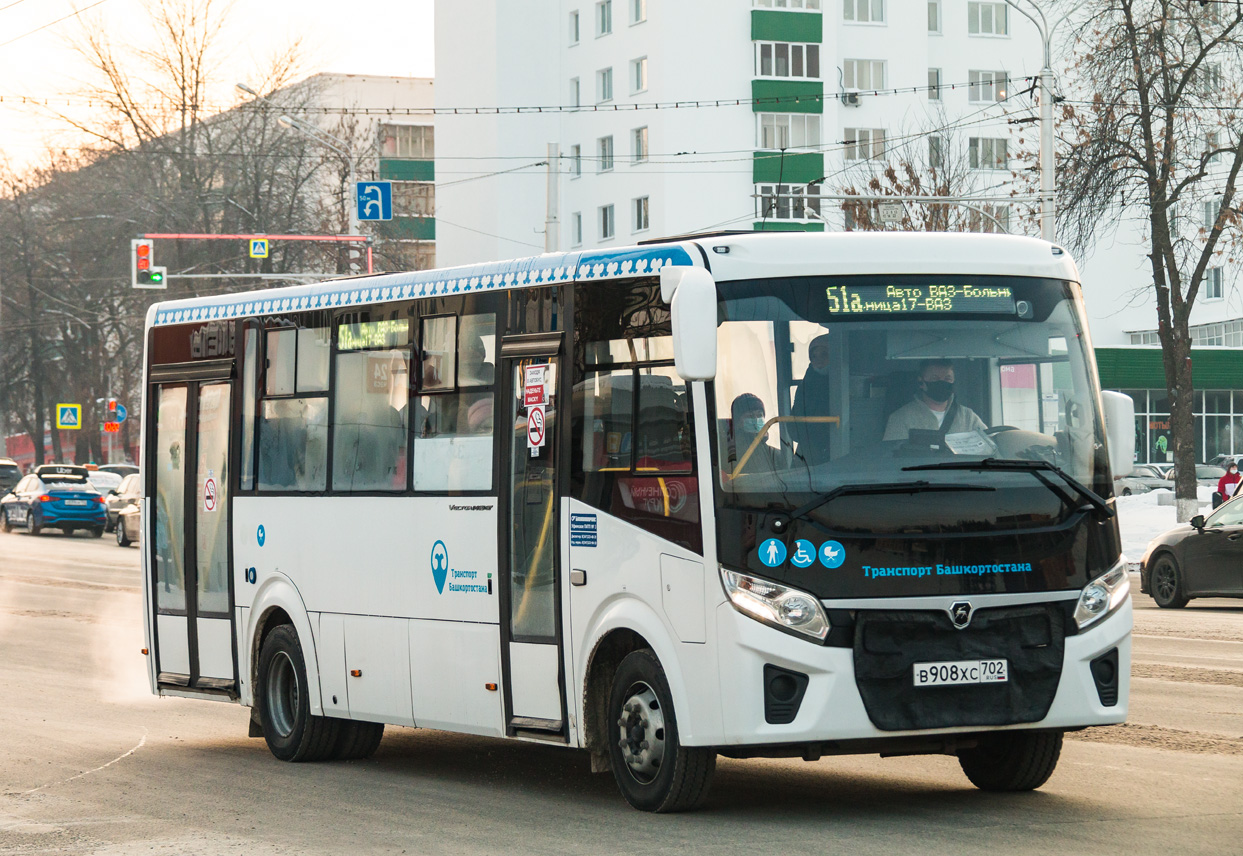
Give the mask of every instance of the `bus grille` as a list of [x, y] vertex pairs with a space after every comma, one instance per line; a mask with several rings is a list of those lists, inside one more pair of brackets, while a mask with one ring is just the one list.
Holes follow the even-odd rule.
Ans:
[[[944, 611], [865, 611], [858, 613], [853, 647], [856, 682], [869, 717], [876, 727], [886, 731], [1017, 724], [1041, 721], [1048, 713], [1060, 680], [1064, 654], [1065, 610], [1057, 603], [976, 610], [967, 629], [956, 629]], [[914, 687], [913, 664], [918, 663], [989, 659], [1007, 659], [1009, 681], [1002, 683], [925, 687]]]

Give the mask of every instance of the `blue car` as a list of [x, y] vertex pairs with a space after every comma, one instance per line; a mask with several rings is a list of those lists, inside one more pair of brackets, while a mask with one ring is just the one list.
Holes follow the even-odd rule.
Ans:
[[87, 530], [94, 538], [103, 535], [107, 519], [105, 499], [89, 480], [87, 470], [82, 467], [54, 464], [41, 466], [21, 480], [12, 491], [0, 499], [0, 525], [6, 533], [20, 527], [30, 534], [36, 535], [46, 528], [58, 528], [69, 534], [78, 529]]

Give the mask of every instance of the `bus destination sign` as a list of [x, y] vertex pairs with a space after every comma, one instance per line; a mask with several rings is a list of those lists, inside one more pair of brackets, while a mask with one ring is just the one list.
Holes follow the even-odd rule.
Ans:
[[993, 286], [942, 284], [923, 284], [919, 285], [899, 285], [829, 286], [826, 290], [828, 310], [831, 314], [893, 314], [902, 313], [919, 314], [951, 312], [998, 314], [1016, 314], [1016, 304], [1011, 287]]

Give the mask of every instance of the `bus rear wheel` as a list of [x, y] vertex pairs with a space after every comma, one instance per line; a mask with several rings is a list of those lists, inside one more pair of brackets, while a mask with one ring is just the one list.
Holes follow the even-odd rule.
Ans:
[[982, 736], [977, 747], [958, 752], [959, 763], [968, 779], [981, 790], [1009, 792], [1034, 790], [1044, 784], [1052, 774], [1058, 762], [1063, 742], [1063, 731], [1046, 732], [1002, 732]]
[[706, 796], [715, 770], [716, 754], [710, 748], [681, 746], [669, 684], [653, 651], [646, 649], [630, 653], [620, 663], [615, 674], [606, 719], [611, 766], [618, 786], [627, 802], [636, 809], [657, 812], [676, 812], [698, 808]]
[[289, 625], [281, 625], [271, 631], [264, 642], [260, 653], [256, 698], [265, 739], [272, 753], [280, 760], [293, 762], [316, 761], [331, 757], [337, 742], [339, 721], [310, 714], [308, 687], [304, 657], [295, 629]]

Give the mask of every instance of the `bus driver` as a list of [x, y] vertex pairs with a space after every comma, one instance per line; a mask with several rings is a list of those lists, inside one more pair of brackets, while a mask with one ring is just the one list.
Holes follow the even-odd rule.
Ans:
[[[919, 391], [912, 400], [889, 416], [883, 440], [907, 440], [911, 430], [924, 430], [939, 431], [943, 434], [967, 432], [986, 429], [985, 423], [969, 408], [955, 401], [953, 389], [955, 378], [953, 366], [949, 360], [938, 359], [921, 361], [919, 369], [918, 380]], [[944, 424], [948, 415], [950, 420], [948, 427]]]

